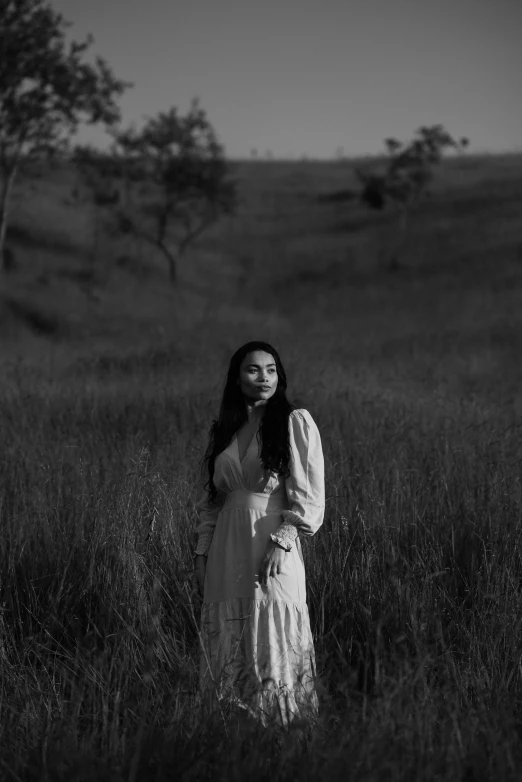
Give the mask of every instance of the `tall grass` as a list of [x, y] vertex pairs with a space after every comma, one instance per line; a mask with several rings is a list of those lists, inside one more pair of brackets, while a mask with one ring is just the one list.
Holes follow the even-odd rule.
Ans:
[[[0, 763], [3, 778], [31, 780], [296, 779], [350, 778], [356, 780], [517, 780], [522, 766], [522, 680], [521, 649], [522, 597], [521, 439], [516, 409], [499, 408], [493, 393], [478, 406], [472, 397], [460, 400], [433, 387], [426, 405], [363, 374], [344, 378], [332, 355], [307, 361], [306, 373], [322, 371], [322, 381], [307, 403], [322, 432], [327, 464], [327, 510], [323, 529], [305, 545], [309, 602], [316, 645], [321, 714], [315, 730], [263, 728], [229, 712], [213, 711], [199, 701], [197, 682], [198, 604], [189, 589], [197, 468], [224, 372], [217, 356], [210, 359], [212, 381], [205, 386], [200, 376], [179, 366], [177, 348], [159, 362], [154, 353], [136, 363], [106, 360], [58, 377], [46, 372], [5, 371], [2, 387], [0, 489], [1, 624]], [[310, 344], [297, 341], [295, 363]]]

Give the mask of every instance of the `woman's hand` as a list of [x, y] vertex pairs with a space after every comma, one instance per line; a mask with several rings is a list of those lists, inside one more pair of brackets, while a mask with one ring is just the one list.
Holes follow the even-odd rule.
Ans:
[[265, 556], [261, 564], [259, 576], [261, 585], [268, 586], [268, 578], [277, 575], [281, 573], [284, 560], [286, 554], [286, 550], [270, 539]]
[[207, 561], [207, 556], [203, 555], [196, 555], [194, 562], [194, 570], [192, 578], [192, 584], [193, 590], [198, 596], [203, 597], [204, 591], [204, 584]]

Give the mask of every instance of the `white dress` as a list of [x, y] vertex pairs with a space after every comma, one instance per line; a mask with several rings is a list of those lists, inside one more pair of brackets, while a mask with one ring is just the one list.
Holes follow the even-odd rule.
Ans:
[[[286, 724], [295, 716], [305, 716], [317, 710], [317, 698], [314, 687], [315, 659], [306, 598], [305, 570], [298, 534], [313, 535], [322, 524], [324, 515], [324, 466], [320, 435], [308, 410], [297, 409], [288, 416], [291, 452], [290, 475], [286, 480], [276, 473], [264, 469], [260, 457], [260, 443], [255, 435], [240, 462], [236, 435], [215, 461], [214, 482], [219, 494], [212, 505], [205, 489], [196, 505], [199, 514], [197, 554], [208, 554], [201, 619], [201, 682], [221, 698], [229, 698], [261, 719], [264, 724], [272, 716]], [[269, 577], [267, 587], [260, 583], [259, 570], [271, 537], [287, 549], [281, 575]]]

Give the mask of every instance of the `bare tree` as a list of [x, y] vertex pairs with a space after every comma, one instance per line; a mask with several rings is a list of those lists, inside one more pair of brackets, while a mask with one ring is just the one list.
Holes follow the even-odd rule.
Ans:
[[394, 270], [398, 268], [400, 255], [403, 250], [411, 218], [434, 175], [434, 169], [442, 160], [444, 153], [451, 148], [461, 152], [470, 144], [466, 137], [457, 141], [446, 131], [442, 125], [438, 124], [433, 126], [421, 126], [410, 143], [405, 144], [393, 138], [387, 138], [384, 142], [388, 155], [388, 161], [384, 173], [369, 173], [355, 167], [355, 173], [363, 185], [361, 199], [370, 209], [383, 210], [389, 202], [395, 210], [398, 220], [398, 242], [390, 260], [389, 269]]
[[97, 57], [94, 66], [83, 62], [83, 56], [93, 41], [90, 35], [85, 42], [65, 44], [65, 31], [69, 24], [44, 0], [0, 0], [0, 169], [2, 181], [0, 192], [0, 269], [4, 267], [4, 250], [9, 214], [10, 196], [21, 161], [44, 155], [52, 155], [66, 148], [69, 137], [74, 133], [82, 120], [90, 124], [103, 123], [110, 127], [120, 118], [116, 98], [131, 84], [115, 79], [104, 59]]
[[[167, 261], [171, 283], [176, 284], [179, 259], [191, 244], [223, 214], [233, 214], [236, 201], [236, 186], [230, 179], [223, 148], [218, 141], [214, 129], [197, 101], [193, 101], [190, 109], [184, 117], [174, 108], [147, 121], [140, 132], [134, 128], [113, 132], [114, 143], [109, 156], [84, 148], [77, 148], [75, 158], [84, 167], [89, 163], [97, 172], [92, 181], [101, 193], [107, 194], [103, 205], [103, 196], [97, 200], [100, 205], [109, 206], [122, 231], [144, 239], [159, 249]], [[115, 198], [112, 181], [119, 182], [121, 198]]]

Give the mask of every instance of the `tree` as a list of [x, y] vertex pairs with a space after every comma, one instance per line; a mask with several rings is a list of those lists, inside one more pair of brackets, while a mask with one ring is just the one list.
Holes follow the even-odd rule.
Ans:
[[9, 213], [10, 196], [21, 161], [44, 155], [51, 156], [67, 148], [68, 140], [82, 121], [91, 124], [103, 123], [109, 127], [119, 120], [120, 115], [116, 100], [130, 84], [116, 79], [104, 59], [97, 56], [94, 65], [86, 63], [82, 57], [93, 42], [91, 35], [83, 43], [65, 41], [65, 30], [70, 26], [59, 13], [55, 12], [46, 0], [0, 0], [0, 171], [2, 180], [0, 192], [0, 268], [4, 268], [4, 252]]
[[453, 148], [461, 153], [470, 143], [465, 137], [457, 141], [439, 124], [432, 126], [423, 126], [419, 128], [411, 142], [406, 145], [393, 138], [387, 138], [384, 142], [389, 157], [384, 174], [368, 173], [356, 168], [355, 173], [363, 185], [361, 199], [370, 209], [383, 210], [387, 204], [391, 203], [398, 217], [398, 244], [390, 260], [389, 269], [394, 270], [398, 268], [400, 254], [403, 249], [411, 218], [434, 175], [434, 168], [441, 162], [446, 149]]
[[233, 214], [236, 201], [236, 184], [228, 178], [228, 169], [223, 150], [205, 113], [194, 100], [187, 114], [182, 117], [175, 107], [148, 120], [140, 132], [133, 128], [112, 133], [114, 140], [110, 158], [84, 148], [76, 148], [76, 158], [84, 165], [90, 159], [91, 165], [99, 170], [98, 181], [107, 192], [109, 202], [112, 187], [107, 185], [107, 174], [120, 183], [121, 197], [117, 203], [108, 205], [122, 231], [131, 233], [149, 242], [160, 251], [167, 261], [171, 283], [176, 284], [179, 260], [190, 245], [223, 214]]

